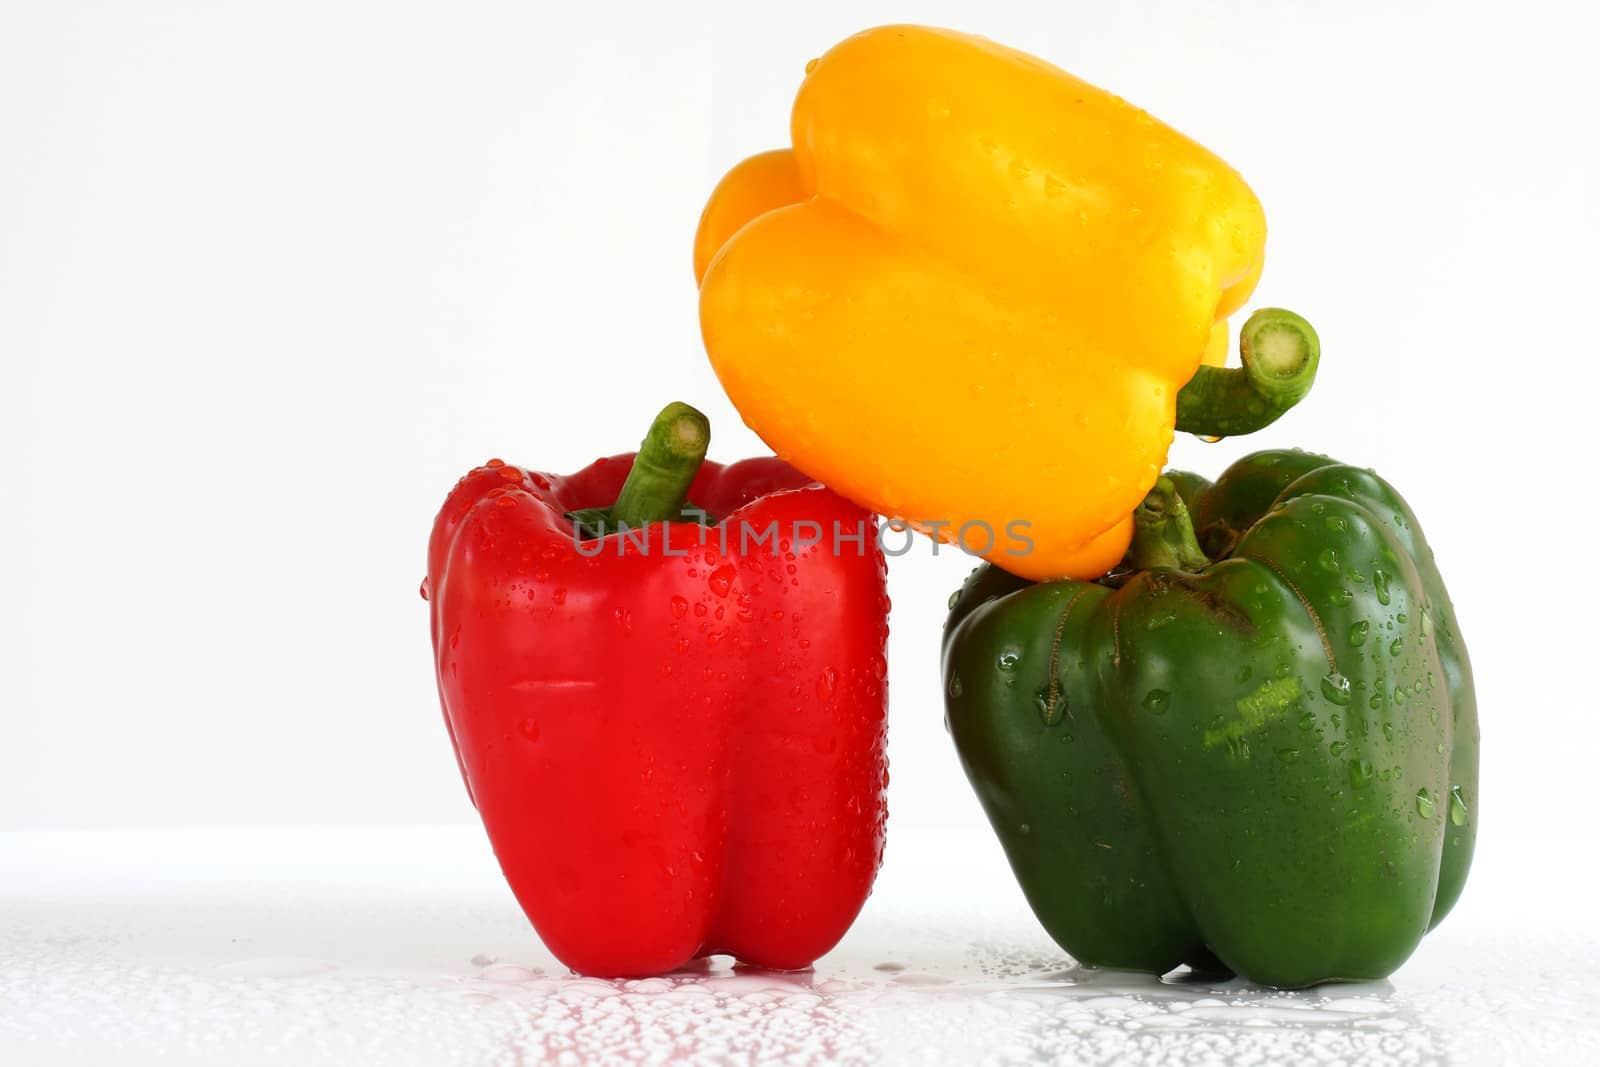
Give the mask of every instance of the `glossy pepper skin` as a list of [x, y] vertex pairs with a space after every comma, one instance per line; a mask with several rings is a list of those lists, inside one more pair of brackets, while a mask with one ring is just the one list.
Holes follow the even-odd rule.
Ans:
[[[955, 533], [971, 521], [1001, 532], [1016, 519], [1030, 524], [1034, 551], [1009, 555], [1002, 537], [986, 558], [1027, 578], [1096, 577], [1118, 562], [1132, 534], [1128, 516], [1158, 476], [1176, 427], [1203, 434], [1238, 433], [1265, 423], [1294, 401], [1267, 403], [1246, 428], [1182, 410], [1178, 395], [1201, 367], [1242, 387], [1245, 370], [1219, 368], [1228, 318], [1252, 293], [1262, 267], [1266, 225], [1260, 204], [1238, 174], [1209, 151], [1126, 102], [1033, 57], [967, 34], [915, 26], [885, 26], [846, 38], [809, 67], [791, 113], [792, 147], [755, 156], [735, 167], [710, 195], [694, 245], [702, 332], [714, 370], [745, 420], [778, 454], [870, 510]], [[1295, 400], [1311, 382], [1302, 359], [1256, 382], [1299, 376]]]
[[[626, 454], [603, 459], [571, 476], [544, 474], [493, 461], [466, 474], [439, 511], [429, 546], [428, 586], [437, 674], [445, 718], [467, 786], [516, 898], [551, 951], [573, 970], [597, 976], [636, 976], [666, 973], [701, 955], [727, 952], [752, 965], [801, 968], [835, 945], [864, 904], [880, 861], [885, 820], [885, 568], [867, 514], [774, 458], [701, 466], [688, 499], [723, 523], [661, 522], [579, 543], [565, 514], [617, 501], [636, 457]], [[791, 532], [799, 522], [868, 530], [863, 548], [795, 545]], [[755, 538], [774, 522], [778, 537], [741, 550], [737, 530], [748, 523]]]
[[1085, 964], [1159, 972], [1184, 964], [1225, 967], [1260, 983], [1292, 989], [1331, 980], [1379, 979], [1395, 970], [1458, 899], [1471, 859], [1477, 810], [1478, 725], [1470, 668], [1451, 603], [1414, 515], [1394, 488], [1372, 473], [1308, 453], [1273, 451], [1241, 459], [1213, 485], [1186, 473], [1161, 479], [1140, 507], [1128, 571], [1095, 582], [1027, 583], [985, 564], [954, 598], [943, 642], [947, 722], [965, 767], [1034, 911], [1055, 941]]

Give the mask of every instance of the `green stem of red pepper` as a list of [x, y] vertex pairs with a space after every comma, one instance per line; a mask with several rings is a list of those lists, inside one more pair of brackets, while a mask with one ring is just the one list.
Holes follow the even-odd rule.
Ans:
[[637, 529], [653, 522], [683, 519], [688, 491], [705, 457], [710, 438], [709, 422], [705, 415], [689, 405], [676, 401], [663, 408], [647, 431], [615, 503], [608, 507], [589, 508], [567, 514], [584, 537], [598, 537], [621, 528]]
[[1211, 438], [1248, 434], [1269, 425], [1306, 396], [1314, 381], [1320, 356], [1320, 344], [1315, 331], [1303, 317], [1281, 308], [1262, 308], [1251, 315], [1240, 330], [1241, 368], [1202, 366], [1177, 395], [1176, 429]]
[[612, 522], [636, 528], [654, 522], [678, 518], [684, 506], [689, 489], [705, 457], [710, 438], [709, 422], [705, 415], [687, 404], [673, 401], [657, 415], [642, 442], [630, 472], [611, 510]]
[[1211, 562], [1199, 546], [1188, 510], [1171, 479], [1161, 476], [1134, 512], [1134, 535], [1124, 563], [1128, 569], [1139, 571], [1160, 568], [1189, 572], [1198, 572], [1208, 567]]

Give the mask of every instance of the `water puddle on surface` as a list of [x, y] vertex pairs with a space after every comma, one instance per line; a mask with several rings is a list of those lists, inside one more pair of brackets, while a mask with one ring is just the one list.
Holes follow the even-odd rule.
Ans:
[[[1433, 1063], [1442, 1057], [1440, 1042], [1398, 998], [1387, 981], [1284, 993], [1240, 981], [1182, 972], [1166, 977], [1074, 967], [1062, 969], [1058, 961], [987, 957], [980, 950], [939, 967], [907, 958], [797, 972], [768, 972], [711, 959], [666, 977], [616, 981], [535, 973], [536, 969], [496, 963], [457, 981], [462, 998], [484, 1011], [518, 1013], [532, 1028], [521, 1054], [551, 1055], [569, 1047], [585, 1056], [621, 1055], [629, 1047], [606, 1036], [657, 1034], [674, 1056], [736, 1057], [755, 1042], [765, 1055], [874, 1063], [890, 1052], [900, 1061], [926, 1063], [1065, 1061], [1088, 1063], [1230, 1062], [1251, 1057], [1290, 1062]], [[563, 1035], [561, 1048], [530, 1040], [547, 1032]]]

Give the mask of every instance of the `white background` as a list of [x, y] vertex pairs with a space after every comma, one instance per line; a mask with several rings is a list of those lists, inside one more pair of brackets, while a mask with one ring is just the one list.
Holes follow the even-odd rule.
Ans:
[[[1585, 3], [749, 4], [100, 3], [11, 0], [0, 8], [0, 551], [6, 577], [0, 658], [0, 826], [442, 823], [472, 822], [437, 710], [419, 581], [432, 514], [460, 472], [491, 456], [559, 472], [632, 445], [662, 402], [684, 398], [712, 415], [717, 458], [762, 450], [720, 393], [699, 345], [689, 248], [702, 199], [729, 164], [786, 140], [788, 108], [806, 60], [852, 30], [894, 19], [953, 25], [1029, 49], [1140, 104], [1237, 165], [1267, 206], [1269, 263], [1255, 301], [1298, 308], [1320, 329], [1325, 353], [1318, 387], [1302, 408], [1246, 442], [1176, 444], [1173, 461], [1211, 474], [1253, 447], [1299, 444], [1377, 468], [1406, 492], [1432, 538], [1476, 665], [1484, 729], [1482, 847], [1525, 834], [1569, 835], [1591, 821], [1600, 726], [1592, 681], [1596, 471], [1589, 447], [1595, 402], [1597, 18]], [[891, 827], [982, 825], [942, 726], [936, 651], [945, 600], [969, 564], [923, 546], [892, 567]]]

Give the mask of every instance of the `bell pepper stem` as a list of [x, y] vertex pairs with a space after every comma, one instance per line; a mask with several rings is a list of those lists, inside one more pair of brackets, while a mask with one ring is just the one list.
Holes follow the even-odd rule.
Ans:
[[637, 528], [653, 522], [677, 519], [682, 511], [691, 485], [705, 457], [710, 437], [709, 421], [704, 414], [684, 403], [674, 402], [667, 405], [656, 417], [642, 441], [630, 471], [610, 512], [611, 524]]
[[1125, 562], [1130, 570], [1166, 569], [1197, 573], [1209, 566], [1211, 562], [1199, 546], [1188, 510], [1171, 479], [1161, 475], [1134, 513], [1134, 534]]
[[1316, 332], [1302, 316], [1280, 308], [1262, 308], [1253, 313], [1240, 329], [1241, 368], [1202, 366], [1178, 394], [1176, 406], [1176, 429], [1214, 439], [1245, 434], [1265, 428], [1300, 401], [1312, 388], [1320, 357], [1320, 344]]

